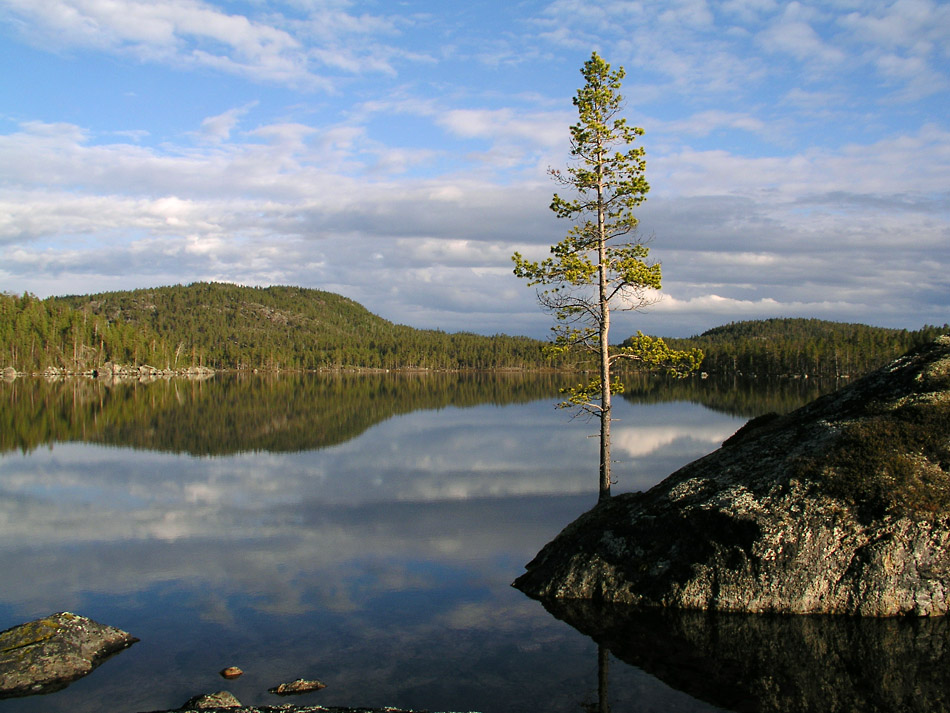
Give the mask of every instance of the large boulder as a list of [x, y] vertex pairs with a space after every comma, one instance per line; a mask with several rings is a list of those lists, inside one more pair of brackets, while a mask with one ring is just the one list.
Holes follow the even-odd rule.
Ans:
[[69, 612], [61, 612], [0, 632], [0, 698], [30, 695], [52, 692], [89, 673], [108, 657], [126, 648], [139, 640], [124, 631], [100, 624], [85, 617]]
[[945, 336], [846, 387], [787, 415], [756, 418], [713, 453], [682, 468], [646, 493], [618, 495], [583, 514], [542, 550], [513, 585], [533, 597], [608, 601], [642, 606], [750, 612], [837, 613], [876, 616], [945, 614], [950, 604], [950, 338]]

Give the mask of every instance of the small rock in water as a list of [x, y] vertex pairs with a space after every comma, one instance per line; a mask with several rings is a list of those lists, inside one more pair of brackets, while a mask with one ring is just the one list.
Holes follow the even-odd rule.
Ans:
[[234, 695], [227, 691], [220, 691], [215, 693], [196, 696], [190, 699], [182, 706], [180, 710], [197, 710], [223, 708], [234, 708], [241, 707], [241, 703]]
[[267, 690], [270, 693], [280, 695], [294, 695], [306, 693], [319, 690], [327, 687], [322, 682], [314, 680], [298, 679], [289, 683], [283, 683], [275, 687]]
[[220, 671], [220, 675], [224, 678], [228, 679], [232, 679], [240, 677], [244, 673], [243, 670], [236, 666], [229, 666]]

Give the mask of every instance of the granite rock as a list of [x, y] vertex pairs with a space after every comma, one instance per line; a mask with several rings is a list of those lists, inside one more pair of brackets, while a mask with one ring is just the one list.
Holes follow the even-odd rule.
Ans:
[[73, 681], [86, 675], [108, 657], [126, 648], [139, 640], [124, 631], [100, 624], [85, 617], [69, 612], [61, 612], [0, 632], [0, 698], [48, 693], [64, 687]]
[[535, 598], [605, 601], [651, 607], [750, 612], [825, 613], [877, 616], [946, 614], [950, 599], [950, 336], [945, 336], [840, 390], [788, 414], [754, 419], [716, 451], [680, 469], [646, 493], [618, 495], [598, 505], [572, 523], [538, 554], [513, 585]]

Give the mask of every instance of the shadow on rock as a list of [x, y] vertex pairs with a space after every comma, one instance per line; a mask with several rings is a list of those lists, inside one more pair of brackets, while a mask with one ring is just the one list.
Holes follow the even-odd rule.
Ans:
[[715, 612], [656, 610], [645, 611], [614, 604], [596, 604], [588, 601], [548, 600], [543, 605], [553, 614], [609, 650], [617, 658], [656, 677], [672, 687], [717, 706], [740, 712], [872, 712], [917, 711], [931, 713], [950, 712], [950, 622], [943, 617], [926, 619], [910, 618], [869, 619], [825, 616], [753, 615]]

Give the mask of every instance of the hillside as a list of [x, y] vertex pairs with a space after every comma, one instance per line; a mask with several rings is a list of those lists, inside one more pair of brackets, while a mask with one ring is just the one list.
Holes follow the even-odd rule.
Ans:
[[222, 369], [418, 368], [423, 369], [488, 369], [538, 367], [545, 364], [539, 341], [502, 335], [490, 337], [466, 333], [447, 334], [437, 330], [419, 330], [392, 323], [373, 314], [354, 301], [332, 293], [296, 287], [248, 287], [217, 283], [197, 283], [189, 285], [51, 298], [0, 296], [0, 366], [11, 366], [22, 372], [34, 372], [53, 367], [76, 371], [91, 370], [108, 361], [125, 364], [149, 364], [161, 369], [181, 369], [193, 365]]
[[704, 352], [703, 371], [723, 374], [852, 377], [866, 373], [923, 344], [931, 342], [940, 334], [950, 332], [950, 324], [942, 327], [927, 326], [915, 331], [892, 329], [814, 319], [788, 318], [735, 322], [708, 330], [700, 335], [685, 339], [667, 339], [667, 344], [676, 349], [700, 348]]
[[[261, 288], [217, 282], [41, 299], [0, 293], [0, 368], [10, 367], [22, 373], [38, 373], [50, 368], [89, 373], [108, 362], [180, 370], [195, 366], [228, 369], [515, 369], [564, 366], [543, 355], [543, 342], [523, 337], [420, 330], [386, 321], [347, 297], [319, 290], [287, 286]], [[949, 330], [929, 326], [915, 332], [809, 319], [771, 319], [727, 324], [687, 339], [665, 339], [675, 349], [701, 348], [706, 356], [701, 369], [712, 374], [858, 376]], [[570, 362], [577, 368], [585, 362]]]

